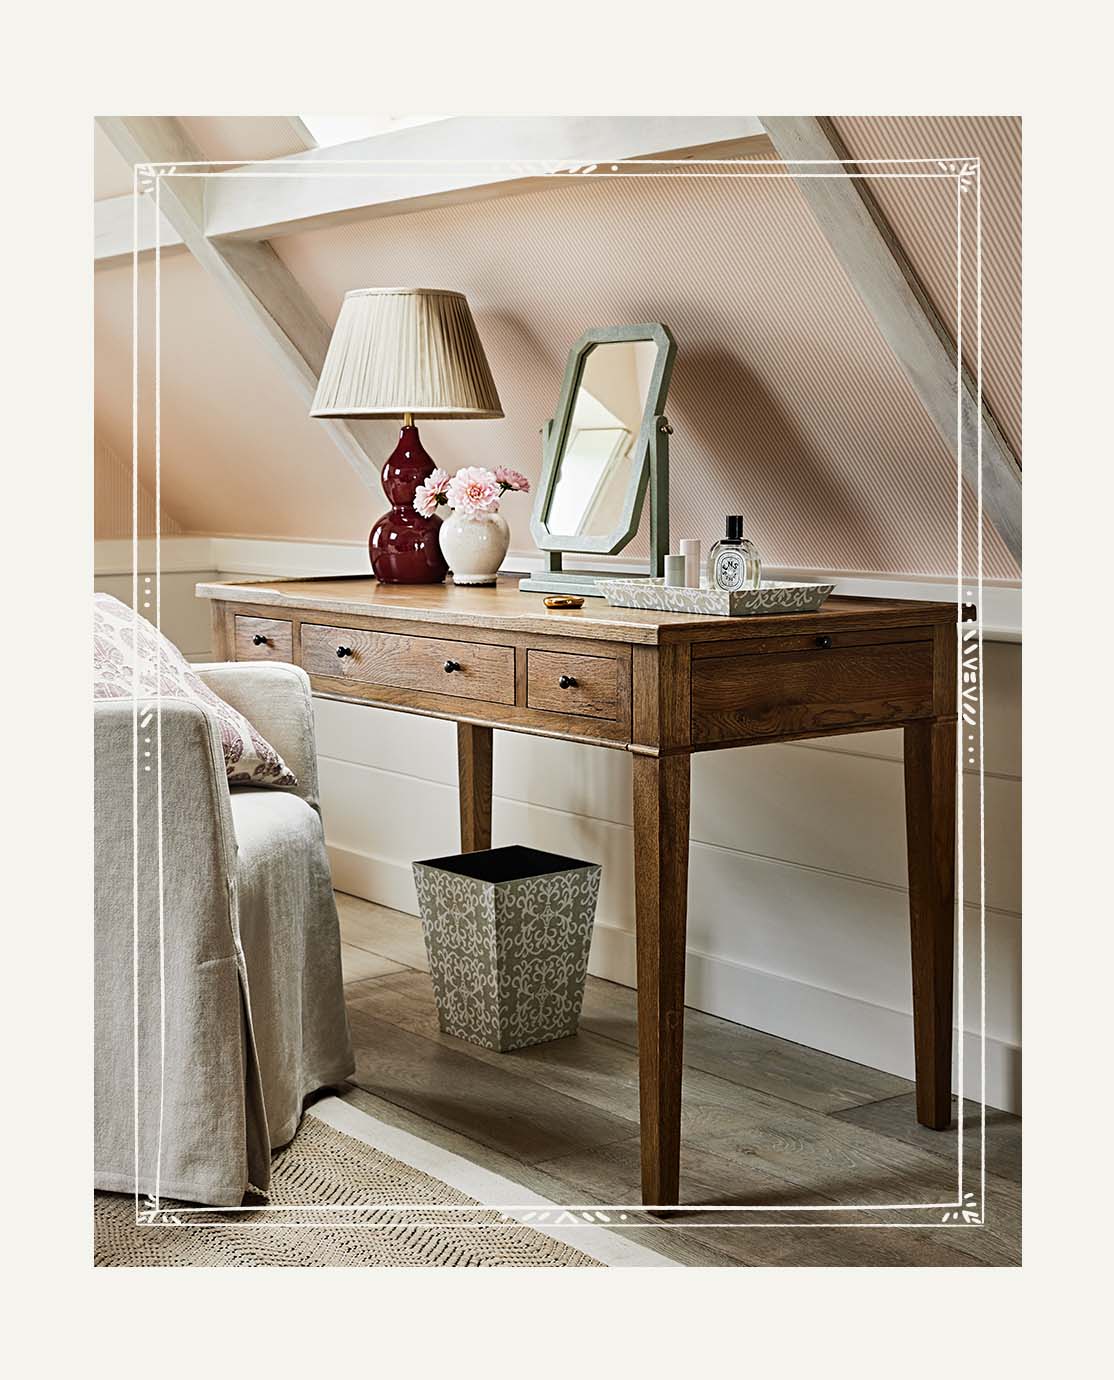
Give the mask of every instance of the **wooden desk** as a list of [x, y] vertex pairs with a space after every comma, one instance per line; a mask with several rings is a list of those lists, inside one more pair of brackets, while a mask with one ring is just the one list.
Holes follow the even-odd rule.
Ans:
[[523, 593], [507, 578], [495, 588], [381, 585], [367, 577], [199, 585], [211, 604], [217, 657], [293, 661], [308, 672], [317, 695], [457, 721], [462, 849], [491, 846], [492, 728], [538, 734], [628, 751], [633, 757], [642, 1181], [644, 1204], [667, 1206], [678, 1203], [690, 770], [693, 752], [901, 726], [904, 730], [917, 1116], [927, 1126], [944, 1129], [950, 1122], [956, 778], [956, 605], [832, 597], [818, 613], [735, 619], [617, 609], [590, 598], [581, 610], [547, 611], [539, 594]]

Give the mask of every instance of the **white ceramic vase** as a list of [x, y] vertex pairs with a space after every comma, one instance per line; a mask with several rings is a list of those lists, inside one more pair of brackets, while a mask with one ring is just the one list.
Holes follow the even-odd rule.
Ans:
[[506, 554], [509, 543], [509, 529], [505, 520], [498, 513], [469, 516], [454, 510], [441, 524], [439, 537], [442, 553], [452, 573], [454, 583], [464, 585], [489, 585], [495, 583], [498, 570]]

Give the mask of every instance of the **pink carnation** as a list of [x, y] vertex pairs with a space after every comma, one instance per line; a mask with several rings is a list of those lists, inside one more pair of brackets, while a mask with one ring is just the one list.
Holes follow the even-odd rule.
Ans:
[[433, 517], [439, 504], [447, 502], [447, 492], [450, 481], [449, 473], [436, 468], [416, 490], [413, 505], [417, 512], [425, 518]]
[[500, 492], [495, 476], [490, 470], [480, 467], [467, 467], [458, 471], [449, 483], [447, 490], [447, 500], [454, 509], [468, 516], [498, 512]]
[[530, 492], [530, 485], [528, 479], [519, 472], [504, 466], [498, 466], [494, 472], [495, 479], [505, 490], [523, 492]]

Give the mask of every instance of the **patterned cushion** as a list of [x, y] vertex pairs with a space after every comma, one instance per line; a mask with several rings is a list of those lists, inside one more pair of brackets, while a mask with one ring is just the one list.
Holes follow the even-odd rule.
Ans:
[[229, 784], [293, 788], [298, 782], [278, 753], [241, 713], [219, 697], [196, 675], [177, 648], [147, 621], [111, 595], [94, 594], [94, 698], [103, 699], [162, 696], [189, 699], [218, 721]]

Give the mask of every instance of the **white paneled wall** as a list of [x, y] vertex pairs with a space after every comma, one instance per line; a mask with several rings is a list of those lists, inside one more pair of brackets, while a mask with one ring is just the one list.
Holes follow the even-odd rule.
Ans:
[[[697, 755], [693, 758], [687, 1001], [700, 1009], [907, 1076], [913, 1072], [901, 735], [891, 732]], [[317, 725], [326, 828], [338, 887], [416, 914], [410, 860], [457, 850], [458, 842], [453, 725], [319, 699]], [[525, 842], [600, 862], [605, 869], [590, 971], [630, 985], [635, 977], [630, 762], [624, 753], [498, 732], [495, 741], [494, 842]], [[987, 645], [985, 828], [987, 867], [987, 1101], [1012, 1109], [1020, 1104], [1020, 776], [1018, 714], [1020, 646]], [[978, 1090], [979, 919], [977, 881], [978, 776], [964, 777], [967, 899], [963, 917], [967, 1044], [966, 1093]]]

